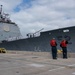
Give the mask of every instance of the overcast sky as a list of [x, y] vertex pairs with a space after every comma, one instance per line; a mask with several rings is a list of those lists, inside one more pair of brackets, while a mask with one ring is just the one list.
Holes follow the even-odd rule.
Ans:
[[44, 28], [43, 31], [45, 31], [61, 28], [71, 26], [75, 26], [75, 0], [0, 0], [0, 5], [3, 5], [3, 11], [10, 14], [10, 16], [11, 20], [17, 23], [20, 29], [22, 36], [24, 36], [25, 37], [27, 33], [33, 33], [43, 28]]

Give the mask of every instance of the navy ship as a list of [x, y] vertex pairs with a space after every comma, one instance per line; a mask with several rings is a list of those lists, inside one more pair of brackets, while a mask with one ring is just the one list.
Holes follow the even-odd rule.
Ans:
[[13, 50], [28, 51], [36, 51], [45, 52], [49, 52], [51, 48], [50, 45], [50, 41], [52, 38], [56, 38], [58, 46], [56, 47], [60, 50], [61, 50], [60, 45], [61, 40], [65, 39], [69, 42], [68, 47], [68, 51], [71, 52], [75, 52], [75, 32], [74, 34], [75, 30], [75, 26], [70, 26], [72, 27], [69, 27], [58, 29], [48, 31], [42, 32], [40, 32], [40, 35], [36, 37], [34, 36], [28, 36], [27, 34], [28, 38], [25, 38], [21, 39], [8, 42], [2, 43], [0, 43], [0, 47], [3, 47], [9, 50]]
[[60, 49], [60, 44], [61, 40], [65, 39], [69, 42], [68, 47], [68, 51], [71, 52], [75, 52], [75, 32], [74, 34], [75, 30], [75, 26], [67, 27], [58, 29], [52, 30], [42, 32], [36, 31], [40, 33], [40, 35], [39, 36], [35, 36], [36, 33], [30, 34], [29, 32], [27, 35], [28, 38], [19, 39], [17, 40], [7, 41], [8, 38], [13, 37], [19, 37], [21, 35], [18, 27], [16, 24], [7, 19], [8, 20], [4, 20], [7, 18], [3, 18], [2, 14], [1, 13], [2, 13], [2, 9], [1, 11], [0, 16], [1, 16], [0, 19], [1, 19], [0, 24], [0, 41], [4, 41], [4, 40], [8, 42], [4, 42], [0, 43], [0, 47], [6, 48], [8, 50], [13, 50], [28, 51], [35, 51], [46, 52], [50, 52], [51, 47], [50, 46], [50, 41], [52, 38], [56, 38], [58, 46], [57, 44], [57, 47], [60, 51], [61, 47]]
[[19, 38], [19, 36], [21, 36], [19, 28], [16, 23], [11, 21], [9, 18], [9, 14], [3, 12], [2, 7], [2, 5], [0, 5], [0, 42], [4, 42], [8, 41]]

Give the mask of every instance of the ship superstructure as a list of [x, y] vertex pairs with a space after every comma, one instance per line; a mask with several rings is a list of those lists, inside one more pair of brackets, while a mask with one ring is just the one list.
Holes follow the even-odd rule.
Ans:
[[8, 41], [19, 38], [21, 36], [19, 28], [16, 23], [12, 22], [9, 18], [9, 14], [4, 13], [2, 10], [2, 4], [0, 7], [0, 42]]

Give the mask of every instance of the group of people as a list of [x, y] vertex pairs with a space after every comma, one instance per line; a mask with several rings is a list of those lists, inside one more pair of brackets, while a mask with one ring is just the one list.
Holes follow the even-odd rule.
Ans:
[[[57, 59], [57, 43], [54, 37], [51, 41], [50, 39], [51, 51], [52, 49], [52, 55], [53, 59]], [[62, 48], [63, 54], [63, 59], [67, 59], [67, 47], [68, 41], [64, 39], [60, 42], [60, 47]]]

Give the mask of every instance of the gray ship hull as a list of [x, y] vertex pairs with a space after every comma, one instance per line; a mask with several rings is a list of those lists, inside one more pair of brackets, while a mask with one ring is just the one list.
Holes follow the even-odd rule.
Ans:
[[3, 47], [9, 50], [20, 50], [31, 51], [35, 51], [48, 52], [52, 49], [51, 48], [49, 43], [50, 41], [53, 37], [56, 38], [58, 46], [57, 44], [57, 47], [60, 51], [61, 47], [60, 49], [60, 41], [65, 38], [66, 39], [67, 39], [69, 43], [68, 46], [68, 51], [71, 52], [75, 52], [75, 32], [74, 34], [75, 30], [75, 26], [71, 27], [68, 27], [54, 30], [42, 32], [41, 31], [40, 36], [36, 37], [34, 37], [23, 39], [18, 40], [9, 42], [2, 43], [1, 42], [0, 47]]

